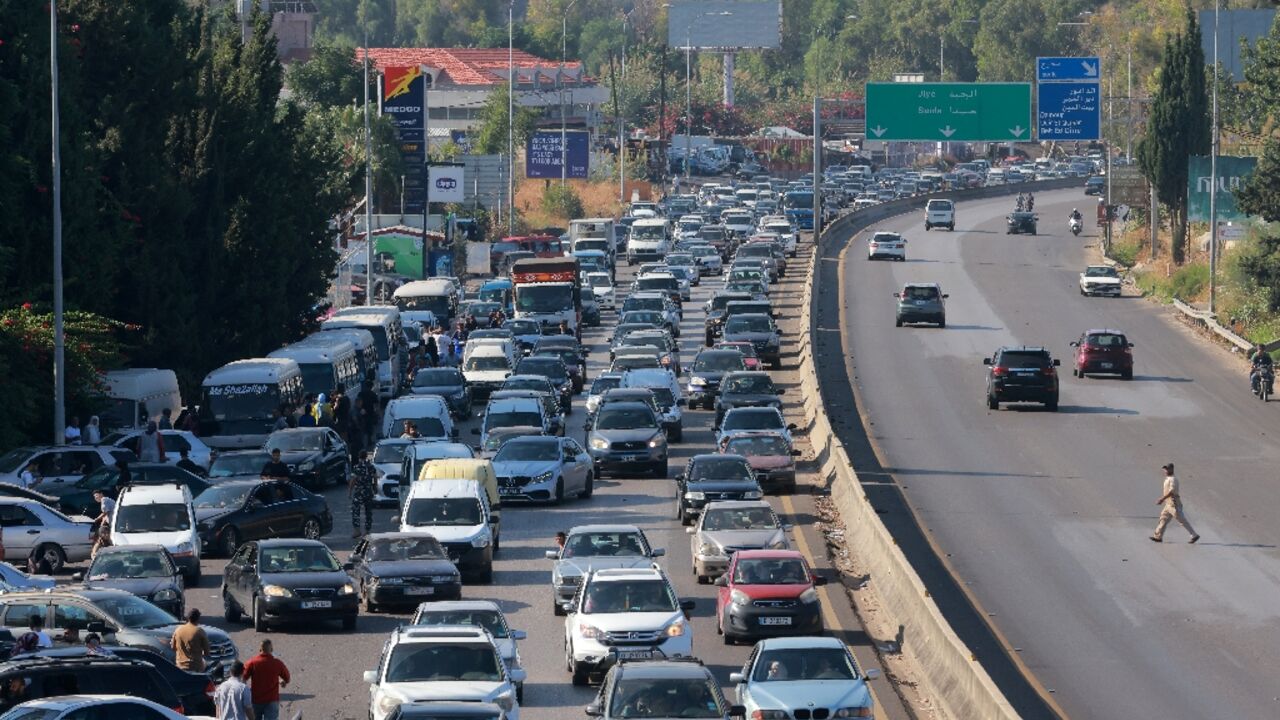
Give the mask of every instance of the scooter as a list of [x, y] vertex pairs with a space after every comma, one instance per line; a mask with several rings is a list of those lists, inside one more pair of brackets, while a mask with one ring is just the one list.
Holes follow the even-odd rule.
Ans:
[[1069, 218], [1069, 227], [1074, 236], [1078, 236], [1082, 229], [1082, 221], [1078, 218]]
[[1269, 397], [1274, 391], [1274, 371], [1272, 367], [1268, 365], [1261, 365], [1252, 372], [1252, 389], [1254, 394], [1264, 402], [1268, 401]]

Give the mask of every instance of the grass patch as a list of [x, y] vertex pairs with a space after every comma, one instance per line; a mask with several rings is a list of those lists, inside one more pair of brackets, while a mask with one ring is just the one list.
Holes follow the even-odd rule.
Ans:
[[1196, 300], [1207, 288], [1209, 277], [1209, 270], [1206, 264], [1198, 263], [1181, 266], [1167, 277], [1156, 270], [1136, 275], [1135, 283], [1145, 294], [1153, 296], [1167, 302], [1175, 298], [1188, 302]]
[[1136, 264], [1142, 247], [1141, 242], [1137, 239], [1126, 239], [1118, 239], [1112, 243], [1111, 250], [1109, 257], [1117, 263], [1125, 267], [1132, 267]]

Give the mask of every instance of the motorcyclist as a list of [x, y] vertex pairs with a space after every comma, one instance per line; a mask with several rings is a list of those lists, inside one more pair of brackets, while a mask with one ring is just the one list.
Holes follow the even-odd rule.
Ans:
[[1069, 219], [1071, 221], [1082, 221], [1082, 215], [1078, 209], [1073, 208], [1070, 214]]
[[1274, 372], [1274, 364], [1270, 354], [1265, 351], [1261, 345], [1257, 345], [1254, 350], [1251, 359], [1251, 367], [1250, 371], [1251, 387], [1255, 394], [1258, 390], [1260, 380], [1264, 371], [1269, 371]]
[[1034, 207], [1034, 193], [1028, 193], [1027, 200], [1027, 211], [1032, 211]]
[[1020, 192], [1016, 199], [1016, 211], [1020, 212], [1023, 211], [1025, 204], [1025, 196]]

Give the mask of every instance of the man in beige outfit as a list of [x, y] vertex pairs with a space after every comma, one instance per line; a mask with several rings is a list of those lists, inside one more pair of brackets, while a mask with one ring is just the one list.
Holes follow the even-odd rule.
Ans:
[[1162, 542], [1164, 532], [1170, 520], [1175, 519], [1186, 529], [1191, 536], [1189, 542], [1194, 544], [1200, 539], [1199, 535], [1195, 532], [1184, 513], [1180, 496], [1179, 485], [1174, 472], [1174, 466], [1171, 462], [1162, 466], [1164, 474], [1163, 487], [1163, 493], [1157, 504], [1162, 506], [1158, 523], [1150, 539], [1155, 542]]

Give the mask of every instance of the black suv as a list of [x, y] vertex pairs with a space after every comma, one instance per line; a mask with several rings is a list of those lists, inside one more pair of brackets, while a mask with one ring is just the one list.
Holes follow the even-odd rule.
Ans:
[[752, 300], [752, 295], [745, 293], [719, 292], [706, 303], [704, 325], [705, 345], [709, 347], [713, 345], [716, 338], [720, 335], [725, 317], [727, 305], [731, 302]]
[[700, 512], [708, 503], [720, 501], [757, 500], [763, 498], [763, 492], [747, 458], [739, 455], [716, 453], [694, 455], [690, 458], [684, 469], [675, 479], [677, 488], [675, 516], [686, 526], [692, 524]]
[[677, 659], [630, 661], [622, 661], [611, 667], [602, 684], [597, 698], [585, 707], [587, 717], [611, 719], [639, 717], [659, 719], [688, 717], [728, 719], [745, 717], [746, 707], [728, 704], [710, 670], [699, 659], [682, 657]]
[[1044, 404], [1047, 410], [1054, 411], [1058, 410], [1059, 386], [1057, 370], [1061, 360], [1051, 358], [1049, 351], [1043, 347], [1020, 346], [1016, 347], [1002, 347], [996, 350], [992, 357], [984, 358], [983, 364], [988, 366], [986, 395], [988, 407], [997, 411], [1001, 402], [1035, 402]]
[[[182, 713], [185, 708], [172, 686], [154, 666], [145, 662], [117, 657], [83, 655], [79, 657], [52, 657], [36, 655], [21, 655], [0, 664], [0, 712], [8, 711], [16, 705], [29, 700], [69, 695], [94, 694], [125, 694], [150, 700]], [[14, 695], [11, 690], [12, 680], [21, 680], [26, 687], [20, 695]]]

